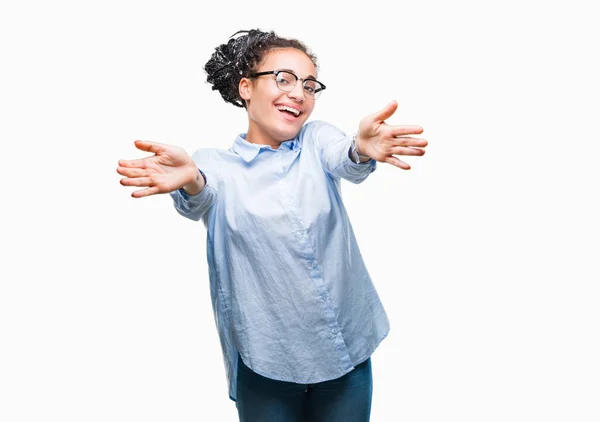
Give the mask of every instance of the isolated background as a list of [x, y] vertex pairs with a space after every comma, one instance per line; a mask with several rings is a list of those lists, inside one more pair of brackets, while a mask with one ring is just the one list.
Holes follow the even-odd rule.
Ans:
[[319, 77], [328, 87], [311, 118], [326, 120], [350, 134], [361, 119], [395, 99], [400, 105], [390, 124], [420, 124], [429, 143], [426, 156], [406, 159], [414, 167], [409, 173], [383, 163], [361, 186], [343, 182], [344, 200], [368, 268], [390, 318], [392, 331], [372, 356], [374, 379], [372, 421], [600, 421], [599, 258], [598, 156], [600, 97], [597, 19], [588, 2], [367, 1], [356, 6], [343, 2], [263, 2], [122, 1], [3, 2], [0, 8], [0, 173], [2, 184], [0, 319], [0, 421], [236, 421], [237, 412], [227, 393], [221, 350], [211, 310], [203, 225], [179, 217], [167, 195], [134, 200], [119, 182], [117, 160], [147, 156], [132, 145], [137, 138], [175, 144], [191, 153], [198, 147], [229, 148], [237, 134], [248, 129], [245, 112], [226, 103], [206, 83], [202, 67], [215, 47], [239, 29], [259, 28], [302, 40], [317, 54], [321, 66]]

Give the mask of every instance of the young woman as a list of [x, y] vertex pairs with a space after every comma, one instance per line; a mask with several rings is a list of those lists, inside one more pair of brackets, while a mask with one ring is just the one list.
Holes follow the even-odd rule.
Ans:
[[393, 101], [380, 111], [361, 120], [355, 134], [347, 135], [335, 127], [322, 121], [307, 121], [326, 86], [318, 79], [316, 58], [300, 41], [278, 37], [275, 33], [252, 30], [235, 33], [226, 44], [219, 45], [205, 66], [209, 81], [225, 100], [248, 111], [248, 131], [235, 136], [230, 150], [201, 148], [190, 157], [182, 148], [153, 142], [135, 141], [136, 148], [155, 154], [138, 160], [120, 160], [117, 172], [124, 176], [120, 184], [145, 188], [131, 193], [134, 198], [169, 192], [178, 213], [195, 221], [202, 220], [207, 229], [207, 254], [213, 309], [222, 347], [230, 398], [235, 401], [241, 421], [369, 421], [372, 393], [371, 354], [390, 331], [388, 318], [366, 269], [341, 197], [340, 179], [361, 184], [376, 168], [377, 160], [407, 170], [410, 166], [393, 155], [422, 156], [427, 142], [411, 135], [423, 132], [420, 126], [391, 126], [384, 123], [398, 107]]

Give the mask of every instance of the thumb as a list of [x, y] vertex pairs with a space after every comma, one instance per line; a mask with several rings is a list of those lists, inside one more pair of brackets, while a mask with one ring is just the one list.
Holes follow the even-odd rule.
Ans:
[[134, 143], [137, 148], [141, 150], [151, 152], [156, 154], [164, 150], [163, 145], [155, 142], [136, 140]]
[[379, 121], [383, 121], [387, 119], [393, 115], [396, 110], [398, 106], [398, 103], [394, 100], [387, 105], [381, 110], [370, 115], [369, 118], [373, 123]]

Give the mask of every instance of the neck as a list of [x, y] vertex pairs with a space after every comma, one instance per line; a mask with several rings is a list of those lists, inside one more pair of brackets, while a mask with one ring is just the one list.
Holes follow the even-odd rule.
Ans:
[[258, 127], [254, 125], [250, 122], [246, 137], [246, 141], [255, 144], [264, 145], [268, 145], [277, 150], [282, 142], [274, 139]]

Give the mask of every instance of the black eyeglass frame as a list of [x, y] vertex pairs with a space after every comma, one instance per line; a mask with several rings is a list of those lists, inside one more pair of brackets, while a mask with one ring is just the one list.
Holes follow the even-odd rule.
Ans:
[[[282, 72], [293, 75], [296, 79], [296, 83], [297, 85], [298, 80], [302, 81], [302, 85], [304, 88], [304, 81], [311, 81], [316, 82], [321, 85], [322, 88], [318, 90], [315, 90], [315, 94], [312, 98], [316, 99], [321, 92], [326, 89], [326, 86], [321, 82], [311, 77], [307, 78], [300, 78], [293, 73], [287, 70], [273, 70], [275, 71], [252, 72], [249, 77], [255, 77], [272, 74], [277, 75]], [[292, 92], [290, 91], [281, 90], [287, 92]], [[291, 89], [295, 88], [296, 85]], [[278, 87], [280, 90], [279, 86], [278, 84]]]

